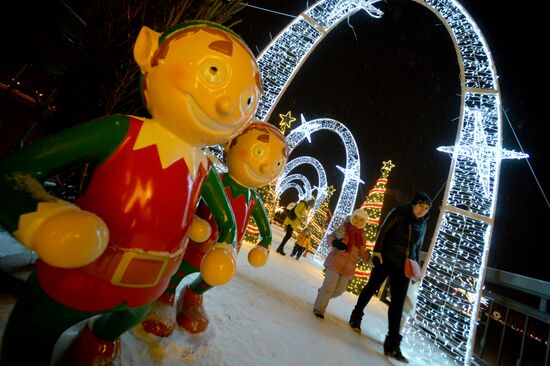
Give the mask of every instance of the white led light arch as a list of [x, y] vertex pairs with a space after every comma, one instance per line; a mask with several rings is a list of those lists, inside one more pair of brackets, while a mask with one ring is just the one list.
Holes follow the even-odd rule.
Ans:
[[[305, 164], [311, 165], [316, 171], [318, 178], [319, 184], [317, 189], [318, 193], [313, 207], [310, 213], [312, 213], [319, 207], [323, 200], [326, 196], [327, 186], [327, 182], [326, 173], [324, 168], [320, 162], [316, 159], [312, 157], [306, 156], [302, 156], [289, 161], [286, 165], [283, 171], [279, 176], [276, 183], [275, 189], [276, 193], [280, 188], [279, 187], [285, 180], [289, 173], [298, 166]], [[322, 192], [325, 192], [324, 197]]]
[[306, 199], [310, 198], [314, 189], [308, 179], [304, 175], [300, 174], [289, 174], [284, 179], [276, 188], [275, 194], [277, 199], [279, 199], [280, 195], [289, 188], [291, 187], [290, 184], [299, 184], [292, 181], [296, 180], [301, 182], [299, 193], [299, 200]]
[[282, 193], [290, 189], [294, 189], [297, 191], [299, 200], [303, 199], [306, 195], [304, 188], [299, 184], [296, 182], [286, 181], [281, 184], [280, 189], [280, 193], [281, 194], [277, 195], [277, 199], [279, 198]]
[[[346, 217], [350, 215], [354, 207], [359, 183], [363, 183], [359, 176], [360, 174], [360, 163], [359, 154], [356, 142], [348, 128], [340, 122], [333, 119], [324, 118], [307, 121], [303, 115], [301, 115], [301, 125], [293, 129], [286, 138], [290, 151], [305, 140], [311, 143], [311, 135], [316, 132], [326, 130], [337, 134], [341, 140], [345, 149], [346, 159], [346, 168], [336, 167], [343, 172], [344, 178], [335, 209], [322, 241], [318, 247], [314, 258], [320, 262], [326, 257], [330, 248], [327, 244], [327, 235], [337, 229], [342, 223]], [[323, 190], [319, 189], [315, 209], [321, 204], [328, 195], [325, 184]], [[309, 218], [311, 219], [314, 213], [312, 209]]]
[[[456, 363], [470, 364], [477, 315], [495, 214], [501, 160], [507, 158], [523, 158], [527, 156], [502, 149], [502, 129], [500, 105], [500, 95], [495, 68], [487, 45], [476, 24], [456, 0], [412, 0], [435, 13], [447, 29], [455, 48], [460, 69], [461, 97], [461, 107], [455, 146], [439, 148], [453, 155], [436, 231], [431, 243], [429, 260], [424, 264], [426, 272], [419, 291], [416, 315], [407, 331], [432, 340], [445, 349]], [[321, 0], [297, 16], [259, 55], [258, 60], [265, 88], [256, 115], [262, 120], [267, 120], [276, 104], [307, 57], [333, 27], [361, 9], [373, 17], [380, 17], [383, 13], [374, 7], [376, 0]], [[456, 292], [467, 293], [463, 298], [457, 298]]]

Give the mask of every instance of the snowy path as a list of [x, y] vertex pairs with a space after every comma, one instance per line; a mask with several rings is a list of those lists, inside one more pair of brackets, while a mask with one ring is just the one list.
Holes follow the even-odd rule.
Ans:
[[[396, 361], [385, 359], [382, 352], [382, 343], [387, 329], [386, 316], [387, 306], [374, 298], [368, 306], [361, 335], [353, 332], [346, 322], [358, 297], [348, 292], [330, 302], [325, 320], [318, 320], [312, 313], [312, 305], [318, 288], [322, 282], [322, 267], [312, 261], [312, 254], [298, 261], [288, 256], [283, 257], [272, 251], [267, 265], [263, 269], [249, 266], [246, 256], [251, 246], [244, 244], [238, 260], [238, 272], [230, 283], [224, 286], [212, 289], [205, 294], [205, 306], [210, 317], [210, 326], [204, 334], [192, 335], [178, 329], [168, 339], [161, 339], [144, 334], [137, 328], [122, 337], [123, 365], [206, 365], [210, 366], [227, 365], [243, 366], [298, 365], [342, 365], [351, 366], [404, 365]], [[410, 365], [436, 365], [444, 363], [437, 353], [430, 356], [416, 354], [404, 343], [403, 352], [412, 359]], [[10, 306], [5, 300], [1, 306], [0, 331], [3, 329]], [[275, 244], [279, 243], [283, 233], [281, 228], [273, 227]], [[294, 244], [292, 239], [284, 249], [288, 253]], [[70, 329], [65, 337], [69, 339], [77, 330]]]

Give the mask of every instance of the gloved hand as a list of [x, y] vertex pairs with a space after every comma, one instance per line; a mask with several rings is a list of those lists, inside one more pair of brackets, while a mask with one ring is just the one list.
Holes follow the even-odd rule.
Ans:
[[372, 262], [374, 266], [377, 266], [383, 263], [382, 257], [381, 253], [377, 252], [373, 252], [372, 257]]
[[348, 246], [339, 239], [335, 239], [332, 241], [332, 245], [337, 249], [341, 250], [345, 250], [347, 247]]

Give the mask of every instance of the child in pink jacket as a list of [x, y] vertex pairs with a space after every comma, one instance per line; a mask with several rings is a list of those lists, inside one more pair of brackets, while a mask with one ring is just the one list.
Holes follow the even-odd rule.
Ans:
[[326, 270], [325, 278], [321, 287], [318, 292], [313, 308], [313, 312], [317, 318], [323, 319], [329, 300], [339, 296], [345, 292], [354, 274], [357, 263], [360, 258], [367, 262], [371, 257], [366, 250], [366, 239], [364, 229], [368, 217], [366, 211], [360, 209], [356, 209], [350, 218], [332, 234], [328, 237], [328, 241], [332, 248], [324, 263]]

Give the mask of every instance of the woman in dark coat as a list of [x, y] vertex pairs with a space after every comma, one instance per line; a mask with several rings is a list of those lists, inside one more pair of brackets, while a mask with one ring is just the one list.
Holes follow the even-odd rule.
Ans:
[[364, 309], [372, 297], [387, 277], [390, 278], [391, 303], [388, 312], [388, 332], [384, 344], [384, 351], [385, 355], [404, 362], [408, 362], [401, 352], [400, 345], [402, 337], [399, 332], [404, 302], [409, 284], [409, 279], [404, 274], [405, 258], [410, 258], [419, 262], [419, 254], [425, 234], [427, 225], [427, 213], [431, 206], [431, 199], [425, 192], [418, 192], [411, 202], [395, 208], [388, 214], [380, 228], [373, 251], [372, 261], [374, 266], [369, 281], [362, 290], [349, 321], [350, 326], [357, 332], [361, 332], [361, 322]]

